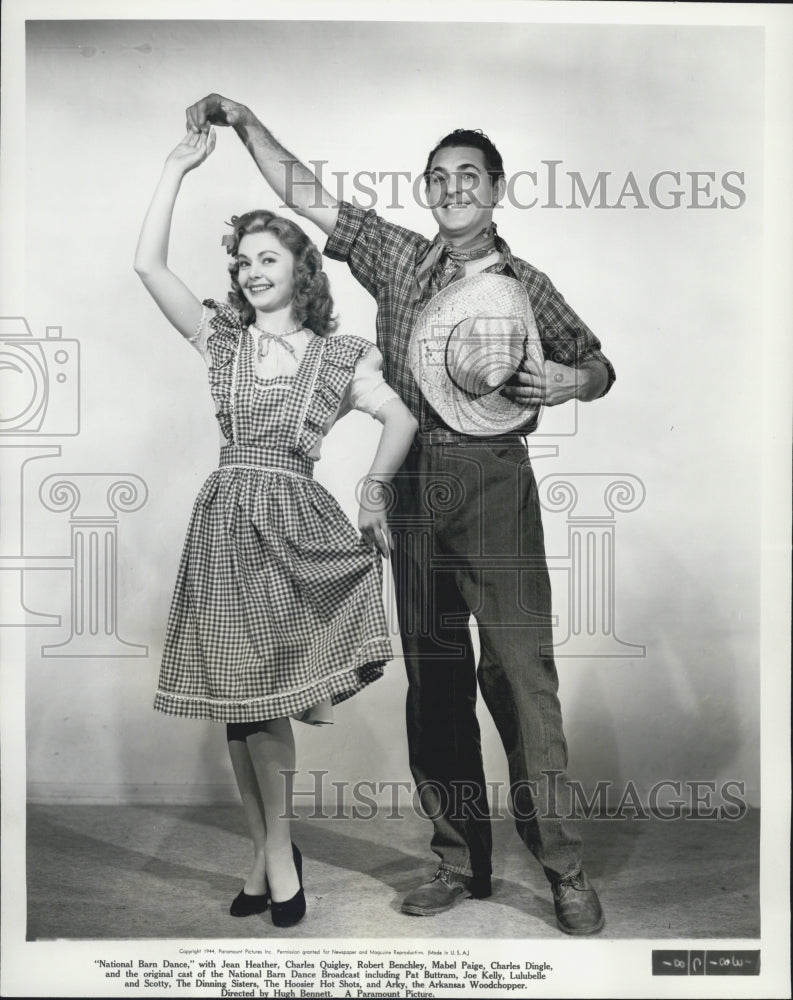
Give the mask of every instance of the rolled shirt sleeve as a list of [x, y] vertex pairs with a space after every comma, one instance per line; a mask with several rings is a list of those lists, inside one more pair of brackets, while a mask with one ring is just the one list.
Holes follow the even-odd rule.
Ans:
[[371, 209], [364, 210], [347, 202], [341, 202], [336, 226], [327, 241], [323, 252], [328, 258], [347, 263], [355, 278], [375, 297], [384, 285], [392, 281], [412, 277], [417, 253], [428, 246], [429, 242], [426, 238], [412, 231], [388, 222]]
[[608, 379], [601, 396], [608, 392], [616, 377], [612, 364], [602, 351], [599, 339], [569, 305], [547, 276], [539, 272], [535, 272], [536, 277], [530, 295], [534, 312], [544, 349], [545, 359], [578, 368], [591, 361], [599, 361], [607, 369]]

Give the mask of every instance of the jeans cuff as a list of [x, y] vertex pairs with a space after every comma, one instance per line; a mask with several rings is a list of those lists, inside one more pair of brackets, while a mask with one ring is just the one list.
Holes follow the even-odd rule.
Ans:
[[563, 880], [577, 874], [581, 871], [582, 867], [581, 862], [574, 864], [569, 870], [563, 874], [560, 874], [544, 866], [544, 872], [547, 879], [551, 884], [558, 881]]
[[452, 865], [441, 859], [441, 864], [445, 870], [447, 870], [455, 874], [467, 877], [473, 877], [473, 873], [470, 867], [458, 865]]

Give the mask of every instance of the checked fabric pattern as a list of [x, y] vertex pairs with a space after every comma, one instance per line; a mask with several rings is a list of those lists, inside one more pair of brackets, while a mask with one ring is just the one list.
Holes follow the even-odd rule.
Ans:
[[372, 345], [357, 337], [312, 338], [294, 377], [258, 378], [253, 367], [254, 341], [231, 308], [206, 300], [214, 312], [208, 344], [210, 386], [229, 445], [221, 449], [220, 467], [209, 476], [194, 504], [170, 609], [155, 708], [168, 714], [227, 722], [248, 722], [300, 713], [328, 699], [334, 704], [345, 700], [382, 675], [384, 663], [393, 657], [382, 601], [381, 557], [365, 544], [332, 496], [312, 478], [313, 463], [306, 454], [338, 406], [358, 361]]
[[[341, 202], [337, 224], [324, 249], [325, 256], [348, 264], [354, 276], [377, 301], [377, 345], [384, 356], [384, 379], [399, 395], [419, 421], [423, 431], [445, 426], [421, 393], [410, 370], [408, 345], [418, 317], [432, 297], [452, 279], [457, 269], [455, 264], [435, 270], [420, 295], [416, 295], [416, 269], [431, 243], [420, 234], [385, 221], [373, 210], [365, 211], [347, 202]], [[486, 270], [516, 278], [527, 289], [546, 359], [575, 367], [594, 359], [602, 361], [609, 371], [608, 391], [615, 377], [611, 364], [601, 351], [600, 341], [570, 307], [546, 275], [512, 254], [506, 242], [497, 234], [495, 243], [504, 260]], [[524, 432], [534, 429], [530, 423]]]

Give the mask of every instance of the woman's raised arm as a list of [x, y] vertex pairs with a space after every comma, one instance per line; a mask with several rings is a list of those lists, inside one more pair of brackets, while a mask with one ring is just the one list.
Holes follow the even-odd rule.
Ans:
[[214, 147], [215, 140], [214, 131], [207, 132], [189, 132], [169, 155], [143, 223], [135, 255], [134, 266], [144, 285], [170, 323], [185, 337], [192, 337], [201, 318], [202, 306], [199, 300], [169, 268], [167, 262], [169, 237], [174, 206], [184, 175], [206, 159]]

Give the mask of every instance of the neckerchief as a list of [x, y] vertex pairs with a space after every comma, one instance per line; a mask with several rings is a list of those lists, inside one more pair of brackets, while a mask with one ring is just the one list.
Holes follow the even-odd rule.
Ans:
[[439, 233], [432, 242], [416, 266], [414, 300], [418, 300], [425, 290], [437, 266], [444, 266], [449, 262], [456, 266], [444, 278], [442, 283], [443, 287], [460, 277], [467, 262], [485, 257], [495, 251], [496, 223], [492, 223], [463, 245], [453, 245], [443, 240]]

